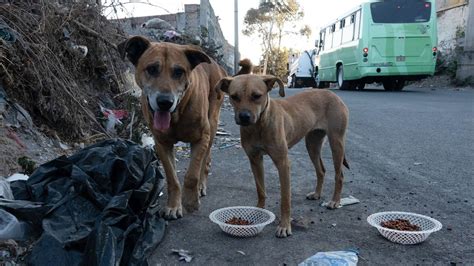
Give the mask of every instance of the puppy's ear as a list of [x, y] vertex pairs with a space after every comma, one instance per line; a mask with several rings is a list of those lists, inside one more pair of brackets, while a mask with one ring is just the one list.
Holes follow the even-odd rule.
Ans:
[[203, 52], [193, 48], [187, 48], [184, 52], [187, 58], [191, 65], [191, 69], [193, 69], [198, 65], [201, 63], [211, 63], [211, 61], [209, 57]]
[[118, 50], [122, 57], [123, 58], [127, 57], [130, 62], [136, 66], [138, 62], [139, 59], [146, 50], [150, 47], [151, 43], [149, 40], [144, 37], [140, 36], [134, 36], [123, 42], [118, 45]]
[[279, 94], [281, 97], [285, 97], [284, 85], [282, 81], [278, 78], [274, 76], [270, 75], [265, 75], [260, 77], [262, 78], [262, 79], [265, 83], [267, 85], [268, 91], [272, 90], [274, 86], [275, 82], [277, 82], [279, 86]]
[[234, 78], [231, 77], [225, 77], [220, 80], [215, 87], [215, 89], [218, 93], [220, 90], [228, 94], [229, 92], [229, 87]]

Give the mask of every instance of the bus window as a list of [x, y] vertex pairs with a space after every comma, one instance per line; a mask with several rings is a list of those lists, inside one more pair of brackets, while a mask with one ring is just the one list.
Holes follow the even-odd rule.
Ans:
[[319, 51], [323, 51], [324, 50], [325, 36], [326, 30], [322, 31], [320, 33], [320, 38], [318, 46], [319, 47]]
[[338, 23], [338, 26], [334, 25], [335, 29], [334, 35], [333, 38], [333, 47], [337, 47], [341, 44], [342, 34], [342, 30], [339, 25], [343, 25]]
[[345, 26], [342, 31], [342, 43], [346, 43], [351, 41], [353, 40], [354, 30], [354, 24], [350, 21], [352, 21], [350, 16], [344, 19], [345, 23], [344, 22]]
[[360, 38], [360, 34], [361, 16], [361, 10], [360, 10], [356, 12], [354, 16], [355, 21], [354, 26], [354, 40], [358, 40]]
[[432, 7], [430, 2], [420, 1], [412, 1], [394, 0], [392, 1], [387, 1], [371, 3], [371, 10], [373, 22], [378, 23], [417, 23], [426, 22], [430, 21]]
[[333, 47], [333, 41], [334, 29], [334, 25], [329, 27], [328, 26], [327, 32], [328, 30], [325, 46], [325, 48], [330, 49]]

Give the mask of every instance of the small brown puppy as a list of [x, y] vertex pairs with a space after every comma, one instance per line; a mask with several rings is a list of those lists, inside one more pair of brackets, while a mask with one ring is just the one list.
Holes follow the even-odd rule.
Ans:
[[332, 92], [327, 90], [318, 90], [306, 91], [284, 99], [277, 100], [271, 99], [268, 93], [277, 82], [280, 88], [280, 96], [285, 97], [284, 86], [281, 80], [273, 76], [241, 75], [233, 78], [227, 77], [219, 82], [215, 88], [229, 94], [231, 103], [234, 108], [236, 122], [240, 127], [242, 145], [250, 161], [256, 184], [258, 197], [257, 207], [264, 208], [266, 199], [264, 180], [263, 155], [268, 153], [278, 169], [281, 189], [281, 220], [276, 233], [276, 237], [286, 237], [291, 235], [291, 204], [290, 163], [288, 157], [288, 150], [303, 138], [305, 138], [307, 150], [316, 170], [317, 180], [315, 191], [308, 194], [307, 199], [313, 200], [320, 199], [325, 171], [321, 157], [321, 149], [327, 134], [332, 152], [335, 171], [335, 188], [332, 200], [328, 207], [332, 209], [337, 208], [340, 203], [343, 180], [342, 165], [349, 167], [345, 159], [344, 145], [345, 141], [345, 134], [348, 123], [348, 109], [340, 98]]
[[[198, 209], [200, 204], [199, 197], [206, 195], [207, 178], [210, 165], [210, 149], [216, 134], [221, 105], [223, 101], [223, 93], [214, 89], [218, 81], [226, 76], [226, 72], [203, 52], [195, 47], [170, 43], [153, 43], [143, 37], [136, 36], [119, 45], [119, 49], [136, 66], [135, 77], [137, 83], [142, 90], [141, 102], [143, 114], [153, 134], [156, 143], [155, 148], [164, 168], [167, 180], [168, 198], [167, 205], [163, 212], [164, 217], [168, 219], [176, 219], [183, 216], [182, 205], [190, 212]], [[174, 144], [179, 141], [191, 143], [191, 158], [189, 167], [184, 179], [184, 190], [182, 191], [177, 175], [174, 151]]]

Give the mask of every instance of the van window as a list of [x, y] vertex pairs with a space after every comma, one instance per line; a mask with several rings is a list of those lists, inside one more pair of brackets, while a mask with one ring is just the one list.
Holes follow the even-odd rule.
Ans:
[[432, 4], [429, 2], [417, 0], [393, 0], [391, 1], [376, 2], [371, 4], [371, 10], [373, 21], [376, 23], [419, 23], [426, 22], [430, 21]]

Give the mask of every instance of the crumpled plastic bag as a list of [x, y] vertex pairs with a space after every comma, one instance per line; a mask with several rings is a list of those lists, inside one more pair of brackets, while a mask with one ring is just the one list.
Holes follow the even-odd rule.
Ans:
[[347, 250], [349, 251], [337, 251], [323, 252], [319, 252], [297, 265], [299, 266], [356, 266], [358, 262], [358, 254], [354, 251]]
[[8, 180], [1, 176], [0, 177], [0, 198], [9, 199], [13, 199], [13, 194], [9, 183]]
[[132, 142], [124, 140], [107, 140], [81, 150], [68, 158], [63, 156], [40, 166], [27, 181], [16, 181], [11, 183], [15, 201], [0, 200], [0, 207], [15, 215], [19, 219], [28, 221], [42, 233], [29, 258], [28, 265], [147, 265], [147, 258], [163, 238], [165, 231], [165, 221], [159, 216], [157, 199], [164, 186], [164, 179], [158, 168], [153, 152], [143, 148]]

